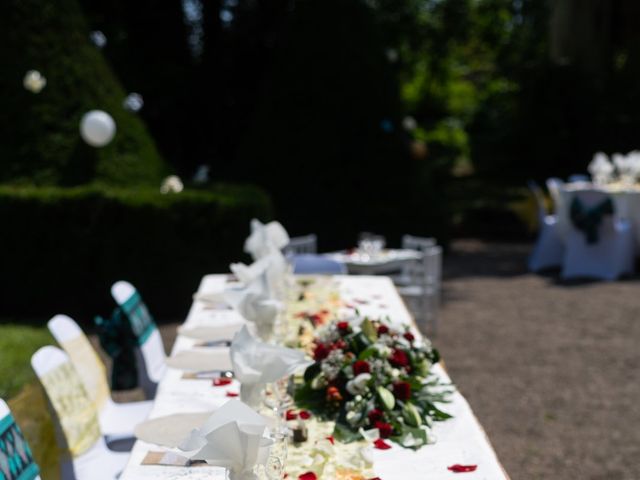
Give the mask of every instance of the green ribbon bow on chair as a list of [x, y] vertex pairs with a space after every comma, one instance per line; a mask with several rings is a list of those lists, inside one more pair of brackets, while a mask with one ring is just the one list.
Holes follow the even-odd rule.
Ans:
[[133, 331], [129, 320], [120, 307], [117, 307], [113, 312], [111, 317], [105, 318], [97, 315], [94, 320], [101, 346], [112, 359], [113, 363], [111, 378], [111, 386], [112, 390], [124, 390], [134, 388], [138, 386], [138, 375], [136, 358], [134, 350], [138, 343], [137, 338]]
[[570, 218], [573, 225], [579, 230], [583, 232], [586, 238], [587, 244], [596, 244], [599, 240], [599, 228], [605, 215], [614, 215], [614, 206], [611, 198], [607, 198], [593, 207], [586, 207], [579, 198], [574, 197], [570, 206]]

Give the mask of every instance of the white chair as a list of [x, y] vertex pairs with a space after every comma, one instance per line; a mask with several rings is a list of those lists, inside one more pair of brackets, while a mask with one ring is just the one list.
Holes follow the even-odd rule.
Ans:
[[152, 401], [147, 401], [124, 403], [116, 403], [112, 400], [105, 367], [83, 331], [74, 320], [65, 315], [56, 315], [47, 323], [49, 330], [60, 346], [65, 350], [82, 381], [88, 395], [94, 402], [98, 411], [101, 431], [105, 436], [108, 444], [127, 438], [133, 438], [133, 428], [146, 419], [153, 405]]
[[551, 268], [562, 266], [564, 251], [564, 245], [558, 227], [558, 216], [548, 214], [544, 201], [544, 196], [539, 186], [534, 182], [529, 182], [528, 185], [536, 201], [538, 212], [539, 231], [537, 240], [532, 253], [529, 258], [528, 267], [530, 271], [536, 272]]
[[432, 246], [423, 251], [422, 259], [407, 264], [408, 284], [398, 287], [398, 292], [407, 303], [415, 318], [419, 329], [426, 333], [428, 327], [431, 327], [431, 334], [436, 335], [438, 323], [438, 311], [440, 302], [442, 266], [442, 246]]
[[288, 245], [284, 249], [284, 254], [288, 256], [304, 254], [317, 254], [317, 235], [313, 234], [308, 235], [295, 237], [290, 238]]
[[564, 181], [562, 179], [555, 177], [551, 177], [546, 180], [546, 186], [550, 196], [552, 200], [554, 214], [556, 215], [560, 212], [562, 204], [562, 200], [561, 191], [564, 185]]
[[31, 365], [42, 385], [52, 408], [52, 415], [59, 447], [69, 452], [69, 457], [61, 458], [61, 480], [116, 480], [129, 459], [129, 453], [109, 451], [100, 429], [97, 410], [93, 402], [86, 392], [80, 378], [67, 355], [61, 350], [52, 346], [46, 346], [39, 349], [31, 358]]
[[[612, 281], [623, 275], [633, 273], [635, 257], [633, 231], [630, 222], [624, 219], [618, 218], [614, 215], [604, 215], [597, 230], [597, 240], [590, 244], [583, 230], [578, 230], [571, 220], [569, 222], [565, 256], [563, 261], [562, 278], [566, 279], [577, 278], [595, 278]], [[575, 192], [573, 200], [581, 202], [583, 208], [589, 209], [599, 205], [608, 198], [607, 193], [596, 191]]]
[[[4, 400], [0, 398], [0, 478], [5, 479], [34, 480], [40, 480], [38, 465], [34, 461], [32, 452], [23, 434], [14, 419], [8, 406]], [[13, 465], [12, 469], [9, 465]]]
[[138, 345], [135, 352], [138, 372], [138, 383], [148, 398], [154, 398], [158, 383], [166, 373], [166, 355], [160, 333], [140, 295], [130, 282], [118, 281], [112, 286], [111, 291], [112, 296], [129, 320]]

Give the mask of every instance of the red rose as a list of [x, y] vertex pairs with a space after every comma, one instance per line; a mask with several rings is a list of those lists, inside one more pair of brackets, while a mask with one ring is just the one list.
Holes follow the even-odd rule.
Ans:
[[404, 381], [400, 381], [402, 382], [397, 382], [393, 384], [393, 393], [396, 399], [400, 400], [405, 401], [409, 399], [411, 395], [411, 387], [409, 383]]
[[324, 359], [328, 356], [329, 352], [329, 350], [324, 344], [320, 343], [319, 342], [314, 349], [313, 356], [315, 361], [319, 361]]
[[302, 420], [306, 420], [310, 418], [311, 417], [311, 413], [310, 412], [305, 410], [301, 410], [299, 413], [299, 415]]
[[408, 331], [403, 334], [404, 338], [410, 342], [412, 342], [415, 340], [415, 336], [409, 331]]
[[391, 356], [389, 358], [389, 362], [393, 365], [397, 367], [405, 367], [409, 365], [409, 360], [407, 354], [402, 350], [394, 349]]
[[379, 325], [377, 329], [378, 336], [379, 335], [385, 334], [389, 333], [389, 328], [385, 325]]
[[353, 365], [353, 371], [356, 376], [362, 373], [370, 373], [370, 366], [368, 362], [363, 360], [357, 360]]
[[374, 408], [368, 414], [368, 418], [370, 422], [370, 423], [374, 424], [378, 421], [382, 419], [383, 415], [383, 413], [380, 409]]
[[337, 350], [335, 349], [344, 350], [347, 346], [347, 345], [345, 341], [341, 339], [339, 339], [331, 346], [331, 350]]
[[391, 424], [380, 421], [376, 421], [374, 425], [374, 427], [378, 429], [380, 431], [380, 435], [382, 438], [386, 438], [390, 437], [393, 433], [393, 428]]
[[345, 321], [341, 321], [337, 323], [337, 327], [339, 331], [343, 334], [347, 333], [349, 329], [349, 322]]

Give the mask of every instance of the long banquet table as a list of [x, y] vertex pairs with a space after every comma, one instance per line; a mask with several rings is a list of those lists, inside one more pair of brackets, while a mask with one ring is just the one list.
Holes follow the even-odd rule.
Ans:
[[[451, 403], [443, 405], [443, 410], [453, 415], [452, 419], [434, 424], [433, 432], [437, 439], [435, 444], [426, 446], [417, 451], [402, 448], [394, 444], [390, 450], [374, 450], [373, 470], [383, 480], [441, 479], [462, 478], [469, 480], [493, 480], [508, 479], [483, 429], [463, 396], [457, 390], [452, 396]], [[159, 385], [150, 419], [177, 413], [207, 412], [214, 410], [229, 400], [224, 389], [212, 387], [211, 381], [182, 379], [182, 371], [169, 368]], [[342, 300], [357, 302], [360, 313], [374, 317], [389, 316], [393, 323], [411, 324], [413, 320], [392, 283], [387, 277], [356, 276], [335, 276]], [[163, 451], [168, 449], [137, 440], [120, 480], [159, 479], [165, 480], [182, 479], [224, 480], [225, 476], [224, 470], [216, 467], [175, 467], [140, 464], [148, 451]], [[219, 325], [238, 321], [238, 314], [230, 310], [210, 310], [201, 301], [194, 301], [185, 323], [187, 327]], [[227, 275], [206, 275], [200, 284], [199, 293], [218, 292], [224, 287]], [[179, 334], [172, 350], [172, 354], [192, 347], [197, 341]], [[455, 464], [477, 464], [477, 471], [461, 474], [453, 473], [446, 468]], [[450, 380], [442, 366], [437, 365], [434, 370], [445, 382]], [[232, 387], [239, 391], [238, 383], [234, 380]]]

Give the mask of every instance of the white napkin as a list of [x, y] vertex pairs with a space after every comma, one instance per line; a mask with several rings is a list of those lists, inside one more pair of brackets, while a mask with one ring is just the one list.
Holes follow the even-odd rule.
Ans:
[[243, 327], [234, 337], [230, 349], [231, 360], [235, 377], [241, 382], [241, 399], [251, 406], [259, 405], [261, 391], [265, 384], [276, 381], [294, 373], [300, 368], [307, 366], [314, 362], [306, 360], [302, 351], [263, 343], [251, 335], [247, 328]]
[[188, 458], [200, 460], [206, 460], [208, 464], [223, 467], [229, 470], [231, 480], [254, 480], [258, 478], [253, 471], [256, 465], [265, 464], [268, 459], [270, 448], [273, 442], [264, 436], [266, 429], [266, 419], [239, 400], [231, 400], [218, 409], [201, 427], [193, 430], [190, 434], [179, 446], [180, 450], [187, 451]]
[[288, 234], [282, 225], [278, 222], [274, 221], [264, 224], [256, 219], [251, 219], [251, 235], [246, 239], [244, 247], [245, 252], [251, 254], [255, 261], [269, 254], [271, 246], [277, 249], [282, 249], [289, 243], [290, 239]]
[[270, 298], [263, 286], [263, 282], [257, 279], [245, 288], [236, 288], [225, 290], [225, 301], [230, 305], [245, 319], [254, 324], [260, 337], [264, 339], [269, 338], [273, 330], [277, 316], [282, 307], [281, 303]]

